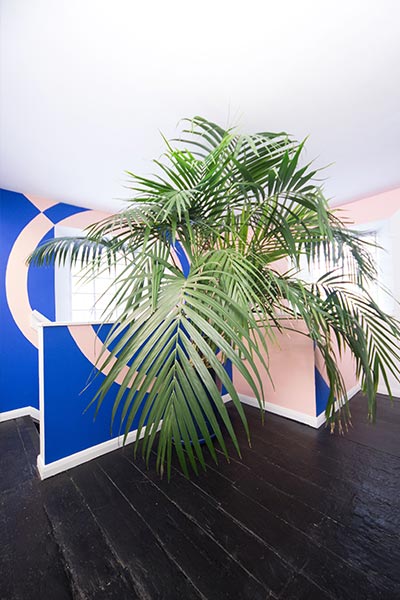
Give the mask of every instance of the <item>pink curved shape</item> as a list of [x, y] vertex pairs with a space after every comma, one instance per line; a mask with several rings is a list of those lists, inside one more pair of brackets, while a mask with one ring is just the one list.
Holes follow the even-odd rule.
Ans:
[[87, 210], [89, 211], [80, 212], [69, 216], [57, 222], [56, 226], [66, 226], [74, 228], [78, 228], [82, 229], [99, 221], [105, 218], [110, 216], [110, 214], [101, 211], [93, 210]]
[[26, 225], [16, 240], [11, 250], [8, 261], [6, 271], [6, 295], [9, 308], [13, 318], [19, 329], [28, 341], [38, 348], [38, 335], [36, 330], [32, 328], [30, 321], [32, 310], [29, 299], [27, 286], [28, 278], [28, 266], [25, 261], [29, 255], [36, 247], [45, 234], [53, 227], [53, 224], [44, 214], [40, 213]]
[[[39, 214], [26, 225], [15, 241], [9, 256], [6, 272], [6, 293], [8, 305], [13, 318], [17, 326], [28, 341], [38, 348], [38, 336], [36, 330], [32, 328], [30, 322], [32, 310], [29, 299], [27, 285], [29, 268], [26, 262], [27, 257], [37, 246], [42, 238], [54, 226], [53, 222], [43, 214]], [[59, 222], [64, 225], [83, 228], [109, 215], [101, 211], [86, 211], [68, 217]], [[44, 210], [58, 203], [53, 201], [30, 195], [27, 198], [40, 210]]]
[[34, 195], [30, 194], [29, 195], [25, 194], [24, 195], [36, 208], [42, 212], [58, 203], [58, 201], [50, 200], [49, 199]]
[[[54, 223], [41, 212], [25, 226], [14, 243], [9, 256], [6, 272], [6, 293], [8, 305], [13, 318], [20, 331], [33, 346], [38, 347], [38, 333], [30, 324], [32, 310], [28, 294], [28, 266], [25, 261], [29, 255], [37, 246], [44, 235], [53, 228]], [[87, 359], [95, 366], [103, 344], [90, 325], [70, 325], [68, 328], [77, 346]], [[83, 228], [107, 216], [107, 213], [99, 211], [85, 211], [65, 218], [58, 223], [66, 226]], [[41, 204], [37, 198], [34, 205], [43, 210], [55, 204], [44, 200]], [[116, 379], [116, 383], [121, 384], [129, 368], [125, 366]], [[107, 376], [115, 362], [114, 357], [109, 365], [102, 372]], [[105, 360], [110, 353], [106, 350], [103, 355]], [[28, 198], [33, 201], [34, 196]]]
[[[96, 364], [100, 355], [103, 346], [102, 342], [95, 332], [91, 325], [71, 325], [67, 327], [79, 349], [89, 361], [97, 368], [99, 367]], [[125, 365], [116, 378], [115, 382], [121, 385], [125, 377], [129, 373], [129, 368]], [[107, 376], [117, 359], [113, 357], [107, 367], [100, 371]], [[107, 359], [110, 355], [109, 350], [104, 350], [102, 357], [102, 361]]]
[[388, 219], [392, 217], [396, 212], [400, 210], [400, 187], [374, 195], [362, 198], [348, 203], [335, 205], [334, 210], [339, 209], [338, 216], [345, 219], [350, 220], [351, 223], [362, 224]]

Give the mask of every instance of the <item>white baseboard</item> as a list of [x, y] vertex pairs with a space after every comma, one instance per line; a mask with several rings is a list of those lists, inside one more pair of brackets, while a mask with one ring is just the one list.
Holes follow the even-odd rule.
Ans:
[[[108, 453], [123, 447], [123, 446], [134, 442], [137, 437], [137, 430], [129, 432], [125, 444], [123, 444], [123, 436], [117, 437], [97, 445], [81, 451], [66, 457], [47, 464], [44, 463], [42, 455], [39, 453], [37, 460], [37, 465], [40, 476], [42, 480], [53, 476], [66, 470], [70, 469]], [[141, 433], [140, 438], [144, 436], [145, 430], [143, 429]]]
[[0, 422], [2, 422], [15, 419], [26, 416], [29, 416], [33, 419], [39, 421], [40, 414], [38, 409], [30, 406], [26, 407], [3, 412], [0, 412]]
[[348, 400], [349, 400], [361, 390], [361, 386], [358, 384], [357, 384], [347, 392], [347, 394]]
[[[317, 416], [313, 416], [288, 408], [269, 402], [265, 402], [264, 406], [266, 411], [308, 425], [314, 428], [318, 428]], [[256, 398], [244, 395], [245, 394], [238, 394], [241, 401], [243, 403], [254, 407], [259, 408], [259, 404]]]
[[[391, 384], [391, 388], [392, 396], [396, 398], [400, 398], [400, 384], [396, 383], [395, 384]], [[382, 383], [378, 386], [378, 392], [379, 394], [388, 395], [388, 391], [384, 382], [380, 382]]]
[[316, 428], [320, 428], [326, 421], [326, 417], [325, 412], [321, 412], [316, 418]]
[[[352, 388], [347, 392], [347, 397], [349, 401], [353, 397], [361, 390], [361, 386], [358, 384]], [[317, 423], [318, 423], [317, 427], [319, 427], [326, 422], [326, 420], [325, 411], [324, 411], [317, 416]], [[335, 410], [339, 410], [339, 404], [337, 400], [335, 403]]]
[[[41, 479], [45, 479], [106, 454], [123, 446], [123, 436], [120, 436], [53, 462], [48, 464], [44, 464], [42, 455], [38, 455], [37, 466]], [[271, 403], [267, 402], [264, 407], [266, 411], [297, 421], [315, 428], [319, 427], [326, 421], [324, 412], [317, 416], [313, 416]], [[256, 398], [239, 394], [240, 401], [248, 405], [259, 408]], [[39, 418], [39, 411], [29, 406], [30, 412], [26, 412], [29, 409], [17, 409], [25, 412], [8, 418], [15, 418], [28, 414], [34, 418]], [[127, 437], [126, 444], [133, 443], [136, 439], [137, 435], [137, 431], [131, 431]], [[360, 387], [356, 386], [348, 392], [349, 399], [359, 391]], [[224, 403], [230, 400], [229, 393], [223, 396]], [[11, 413], [16, 413], [19, 411], [8, 411]], [[145, 434], [143, 430], [141, 437]]]
[[[323, 412], [316, 416], [309, 415], [295, 410], [272, 403], [266, 402], [264, 406], [266, 411], [305, 424], [314, 428], [318, 428], [326, 421], [325, 412]], [[255, 397], [247, 396], [243, 394], [239, 394], [239, 398], [243, 403], [254, 407], [259, 408], [259, 403]], [[348, 391], [348, 399], [350, 400], [360, 390], [360, 386], [356, 385]]]
[[[37, 457], [37, 465], [40, 476], [42, 480], [50, 477], [96, 458], [119, 448], [123, 447], [123, 436], [112, 439], [69, 456], [58, 460], [48, 464], [44, 464], [43, 458], [41, 454]], [[133, 431], [128, 434], [125, 445], [132, 443], [136, 440], [137, 431]], [[231, 399], [228, 393], [222, 396], [224, 404]], [[144, 429], [143, 431], [140, 437], [144, 436]]]

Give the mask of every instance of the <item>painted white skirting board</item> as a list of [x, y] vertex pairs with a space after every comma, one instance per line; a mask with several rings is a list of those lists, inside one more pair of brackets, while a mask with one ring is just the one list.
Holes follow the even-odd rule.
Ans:
[[3, 412], [0, 413], [0, 422], [16, 419], [25, 416], [29, 416], [33, 419], [39, 421], [40, 414], [38, 409], [30, 406], [26, 407]]
[[[270, 412], [310, 426], [316, 428], [318, 427], [317, 421], [317, 417], [315, 416], [308, 415], [304, 413], [272, 403], [268, 402], [265, 402], [264, 407], [267, 412]], [[242, 403], [258, 408], [259, 408], [259, 404], [256, 398], [242, 394], [239, 394], [239, 397]]]
[[[358, 383], [357, 385], [350, 389], [347, 393], [348, 400], [351, 400], [352, 397], [360, 391], [361, 387]], [[319, 427], [326, 422], [326, 418], [325, 413], [324, 411], [317, 416], [317, 420], [318, 424], [317, 427]], [[339, 404], [336, 400], [335, 406], [335, 410], [338, 410], [339, 406]]]
[[[119, 436], [97, 445], [71, 455], [48, 464], [44, 464], [43, 458], [40, 453], [37, 459], [37, 465], [40, 476], [42, 480], [45, 479], [89, 461], [115, 450], [123, 447], [123, 436]], [[125, 445], [132, 443], [137, 439], [137, 430], [136, 430], [129, 433], [126, 440]], [[143, 430], [140, 437], [144, 436], [144, 430]]]
[[[264, 406], [266, 411], [305, 424], [314, 428], [319, 428], [326, 420], [325, 414], [324, 412], [317, 416], [310, 415], [285, 407], [272, 403], [266, 402]], [[259, 403], [255, 397], [247, 396], [243, 394], [239, 394], [239, 397], [242, 403], [258, 408], [259, 408]], [[360, 386], [358, 385], [350, 389], [348, 393], [348, 398], [350, 399], [360, 390]]]
[[[123, 436], [121, 436], [107, 441], [74, 454], [45, 465], [41, 453], [37, 459], [37, 465], [40, 476], [42, 480], [50, 477], [89, 461], [122, 447], [123, 445]], [[133, 431], [128, 434], [125, 445], [132, 443], [136, 440], [137, 431]], [[222, 397], [225, 404], [231, 399], [228, 393]], [[143, 431], [140, 437], [144, 436], [144, 429]]]
[[[395, 398], [400, 398], [400, 385], [397, 383], [393, 383], [392, 385], [391, 383], [391, 388], [392, 396]], [[385, 384], [383, 382], [379, 385], [378, 390], [378, 394], [388, 395], [388, 391]]]

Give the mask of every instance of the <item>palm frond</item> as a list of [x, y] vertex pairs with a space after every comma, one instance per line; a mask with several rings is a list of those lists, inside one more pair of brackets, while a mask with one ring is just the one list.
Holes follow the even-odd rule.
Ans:
[[[115, 280], [115, 292], [108, 308], [118, 305], [120, 316], [107, 337], [97, 367], [110, 371], [91, 402], [99, 411], [117, 376], [126, 372], [113, 406], [112, 417], [125, 436], [136, 419], [139, 434], [143, 433], [142, 452], [147, 459], [157, 444], [157, 466], [169, 476], [174, 451], [186, 475], [206, 465], [204, 450], [197, 439], [201, 436], [213, 459], [218, 460], [212, 441], [213, 433], [227, 456], [224, 436], [229, 436], [240, 454], [235, 431], [221, 397], [220, 384], [228, 391], [249, 437], [247, 422], [236, 390], [224, 367], [228, 360], [243, 377], [263, 408], [263, 382], [257, 363], [269, 377], [268, 353], [279, 332], [296, 329], [313, 340], [325, 363], [330, 392], [326, 414], [332, 425], [346, 423], [346, 386], [340, 371], [340, 359], [347, 348], [355, 359], [357, 374], [368, 397], [369, 417], [374, 419], [378, 381], [382, 380], [389, 386], [389, 374], [400, 380], [398, 346], [400, 331], [397, 321], [382, 311], [367, 290], [378, 274], [367, 243], [339, 219], [338, 213], [330, 210], [317, 177], [319, 170], [303, 159], [304, 144], [284, 132], [243, 135], [198, 116], [184, 121], [180, 138], [166, 143], [165, 155], [154, 162], [156, 174], [144, 177], [128, 171], [131, 196], [126, 209], [89, 227], [80, 238], [62, 238], [44, 243], [29, 257], [32, 264], [70, 263], [114, 265], [122, 253], [125, 265]], [[308, 265], [329, 263], [328, 273], [312, 284], [301, 280], [301, 267], [305, 260]], [[177, 242], [190, 262], [190, 273], [186, 278], [175, 252]]]

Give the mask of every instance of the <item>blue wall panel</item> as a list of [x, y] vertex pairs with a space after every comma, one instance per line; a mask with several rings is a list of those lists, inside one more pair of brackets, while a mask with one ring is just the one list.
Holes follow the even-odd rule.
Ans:
[[59, 203], [43, 211], [44, 213], [53, 223], [57, 223], [62, 220], [77, 213], [86, 211], [89, 209], [79, 207], [72, 205], [63, 203]]
[[[104, 377], [101, 373], [93, 379], [94, 367], [80, 351], [65, 325], [44, 327], [44, 379], [45, 401], [45, 465], [109, 440], [119, 434], [120, 410], [117, 414], [113, 431], [110, 430], [112, 406], [119, 388], [118, 384], [113, 384], [95, 420], [95, 405], [85, 411]], [[130, 429], [136, 430], [140, 415], [140, 410]], [[88, 388], [83, 390], [88, 380], [92, 380]], [[104, 334], [109, 327], [104, 325], [102, 329]]]
[[326, 408], [329, 396], [330, 390], [329, 386], [324, 379], [317, 368], [315, 366], [315, 380], [316, 402], [316, 414], [317, 416], [324, 412]]
[[[38, 311], [48, 319], [54, 322], [55, 318], [54, 270], [53, 266], [42, 267], [30, 266], [28, 273], [28, 294], [31, 305], [33, 309]], [[54, 227], [42, 239], [40, 243], [44, 242], [54, 237]]]
[[37, 349], [26, 339], [17, 326], [8, 307], [5, 283], [7, 263], [12, 248], [21, 231], [40, 212], [23, 195], [0, 189], [0, 331], [0, 412], [7, 411], [28, 406], [38, 407]]
[[[42, 212], [27, 198], [22, 194], [0, 189], [0, 413], [29, 406], [38, 408], [38, 359], [37, 348], [24, 335], [14, 320], [7, 298], [6, 283], [6, 268], [14, 245], [23, 231]], [[55, 317], [54, 278], [54, 269], [51, 267], [40, 269], [31, 266], [28, 271], [28, 279], [26, 289], [20, 289], [21, 296], [27, 295], [31, 308], [40, 312], [52, 321]], [[42, 241], [53, 237], [54, 229], [51, 225], [74, 214], [88, 210], [66, 204], [56, 204], [43, 212], [49, 221], [49, 230]], [[29, 235], [24, 234], [24, 243], [27, 257], [37, 244], [29, 237], [35, 233], [33, 228]], [[21, 269], [25, 267], [21, 263]]]

